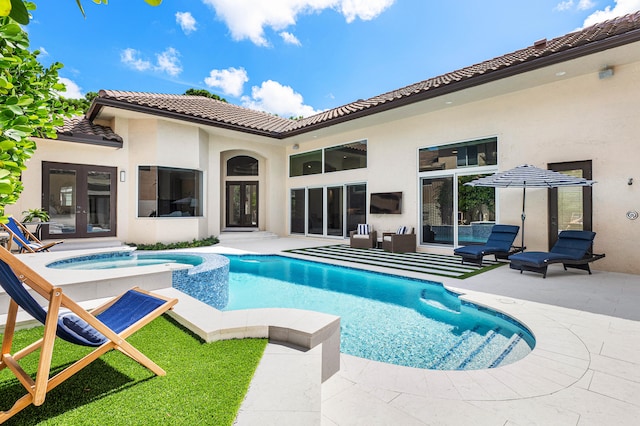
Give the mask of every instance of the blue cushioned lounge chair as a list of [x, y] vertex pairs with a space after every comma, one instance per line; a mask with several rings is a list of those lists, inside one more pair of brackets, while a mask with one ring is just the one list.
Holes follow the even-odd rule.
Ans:
[[592, 254], [591, 250], [596, 233], [591, 231], [564, 230], [559, 233], [557, 241], [549, 252], [526, 252], [513, 255], [509, 257], [510, 263], [510, 268], [522, 271], [529, 271], [543, 274], [543, 278], [546, 278], [548, 265], [555, 263], [562, 263], [566, 271], [568, 267], [587, 271], [591, 274], [589, 263], [605, 257], [605, 254]]
[[[0, 370], [8, 368], [28, 392], [16, 401], [7, 411], [0, 411], [0, 424], [31, 404], [38, 406], [44, 403], [47, 392], [54, 388], [111, 349], [116, 349], [133, 359], [157, 375], [166, 375], [165, 371], [125, 340], [132, 334], [177, 304], [177, 299], [166, 298], [134, 288], [89, 313], [63, 293], [61, 287], [55, 287], [4, 248], [0, 247], [0, 284], [11, 299], [9, 306], [0, 355]], [[13, 339], [19, 307], [44, 325], [43, 338], [16, 352], [12, 352]], [[50, 378], [51, 361], [56, 336], [73, 344], [97, 348]], [[39, 349], [39, 361], [35, 381], [18, 363], [22, 358]], [[35, 300], [27, 289], [43, 297], [46, 302], [46, 310]]]
[[56, 241], [45, 244], [43, 243], [22, 224], [14, 219], [13, 217], [9, 217], [6, 224], [1, 224], [5, 231], [9, 233], [10, 237], [7, 244], [7, 248], [11, 251], [12, 242], [15, 242], [18, 246], [21, 252], [28, 252], [32, 253], [48, 251], [52, 247], [63, 242], [64, 241]]
[[454, 249], [454, 254], [462, 257], [462, 263], [466, 262], [481, 265], [484, 256], [489, 255], [494, 255], [496, 259], [507, 259], [509, 255], [522, 251], [522, 247], [513, 247], [513, 243], [519, 231], [520, 227], [515, 225], [494, 225], [488, 238], [485, 244], [479, 245], [468, 245]]

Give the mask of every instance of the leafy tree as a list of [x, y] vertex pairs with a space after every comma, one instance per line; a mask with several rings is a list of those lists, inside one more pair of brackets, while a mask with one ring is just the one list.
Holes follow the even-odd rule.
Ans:
[[186, 95], [197, 96], [201, 96], [210, 98], [218, 100], [223, 102], [227, 102], [227, 100], [223, 98], [204, 89], [197, 89], [191, 88], [186, 90], [184, 94]]
[[[15, 203], [24, 188], [20, 179], [22, 171], [26, 169], [26, 162], [33, 154], [37, 144], [30, 137], [57, 138], [56, 127], [63, 124], [63, 116], [68, 116], [71, 111], [66, 111], [56, 92], [65, 91], [65, 86], [59, 82], [58, 70], [63, 66], [59, 63], [54, 63], [46, 69], [37, 59], [38, 51], [30, 52], [27, 33], [10, 17], [0, 17], [0, 221], [4, 218], [4, 206]], [[26, 3], [27, 7], [32, 10], [34, 4]]]
[[98, 92], [87, 92], [84, 98], [77, 99], [60, 97], [60, 101], [61, 100], [65, 106], [65, 110], [70, 112], [85, 113], [87, 112], [94, 98], [98, 96]]

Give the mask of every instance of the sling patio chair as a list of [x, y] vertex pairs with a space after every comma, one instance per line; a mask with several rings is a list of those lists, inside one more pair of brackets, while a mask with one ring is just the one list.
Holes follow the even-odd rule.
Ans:
[[[134, 333], [177, 304], [177, 299], [164, 298], [135, 287], [92, 311], [88, 312], [66, 295], [60, 287], [54, 286], [21, 261], [19, 258], [0, 246], [0, 284], [11, 298], [4, 333], [0, 358], [0, 370], [8, 368], [28, 392], [17, 400], [7, 411], [0, 411], [0, 424], [30, 405], [41, 406], [48, 392], [112, 349], [118, 350], [158, 375], [166, 375], [165, 371], [125, 340]], [[19, 307], [44, 325], [43, 338], [12, 354], [13, 340]], [[51, 363], [56, 337], [77, 345], [97, 348], [50, 378]], [[19, 360], [39, 349], [39, 360], [35, 380], [21, 367]], [[46, 299], [46, 309], [42, 307], [30, 293], [28, 289]]]
[[519, 231], [520, 227], [516, 225], [497, 225], [492, 226], [491, 232], [487, 240], [484, 244], [476, 245], [470, 245], [459, 247], [454, 250], [454, 254], [462, 257], [461, 263], [473, 263], [481, 265], [484, 256], [490, 255], [494, 255], [496, 260], [501, 259], [506, 259], [511, 255], [523, 251], [525, 247], [514, 247], [513, 243]]
[[9, 233], [9, 238], [7, 244], [7, 249], [11, 252], [12, 242], [14, 242], [18, 245], [20, 253], [24, 252], [28, 252], [32, 253], [48, 251], [52, 247], [63, 242], [64, 241], [55, 241], [44, 244], [21, 223], [10, 216], [7, 223], [1, 223], [1, 224], [5, 231]]
[[513, 255], [509, 257], [511, 269], [520, 270], [520, 274], [524, 271], [529, 271], [543, 274], [543, 278], [546, 278], [548, 265], [555, 263], [562, 263], [566, 271], [568, 267], [587, 271], [591, 275], [590, 262], [603, 258], [606, 254], [593, 254], [592, 249], [593, 243], [596, 233], [591, 231], [565, 230], [560, 232], [557, 241], [549, 252], [526, 252]]

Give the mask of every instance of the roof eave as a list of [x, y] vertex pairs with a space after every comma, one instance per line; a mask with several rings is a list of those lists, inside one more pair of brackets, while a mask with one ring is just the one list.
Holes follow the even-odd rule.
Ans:
[[398, 98], [349, 114], [293, 130], [283, 132], [284, 138], [295, 136], [356, 119], [419, 102], [431, 99], [514, 76], [564, 62], [640, 41], [640, 30], [635, 30], [616, 36], [579, 46], [499, 69], [448, 84], [433, 88], [414, 94]]

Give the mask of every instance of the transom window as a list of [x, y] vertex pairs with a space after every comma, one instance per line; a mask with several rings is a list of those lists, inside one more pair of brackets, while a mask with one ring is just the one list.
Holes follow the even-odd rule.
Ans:
[[328, 148], [292, 155], [290, 157], [290, 177], [334, 172], [362, 168], [367, 168], [367, 140], [359, 141]]
[[497, 138], [493, 137], [491, 138], [482, 139], [462, 143], [424, 148], [419, 150], [419, 172], [445, 170], [468, 167], [477, 167], [497, 165]]
[[227, 161], [227, 176], [258, 176], [258, 160], [252, 157], [242, 155], [231, 158]]

